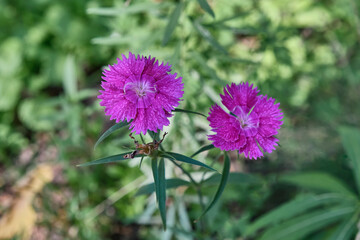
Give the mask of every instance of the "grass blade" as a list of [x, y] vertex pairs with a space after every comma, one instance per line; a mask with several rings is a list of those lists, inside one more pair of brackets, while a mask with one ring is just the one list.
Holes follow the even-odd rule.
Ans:
[[206, 0], [197, 0], [202, 9], [212, 16], [214, 19], [215, 17], [215, 15], [213, 11], [210, 6]]
[[151, 161], [151, 165], [153, 174], [154, 182], [156, 196], [157, 202], [159, 199], [159, 190], [158, 183], [159, 185], [158, 180], [158, 163], [156, 158], [152, 158]]
[[230, 160], [227, 154], [225, 152], [225, 157], [223, 170], [222, 174], [221, 181], [218, 188], [216, 193], [211, 203], [201, 215], [199, 218], [200, 218], [206, 214], [216, 203], [220, 198], [226, 186], [230, 171]]
[[354, 234], [356, 231], [356, 224], [359, 212], [357, 211], [354, 215], [349, 218], [348, 218], [341, 224], [339, 226], [336, 230], [328, 239], [329, 240], [348, 240], [353, 239], [352, 237], [356, 234]]
[[210, 31], [200, 24], [197, 20], [193, 20], [192, 22], [195, 28], [203, 38], [207, 41], [216, 49], [224, 54], [228, 54], [227, 50], [217, 42], [217, 40], [211, 35]]
[[294, 173], [287, 175], [281, 176], [280, 180], [300, 186], [300, 187], [329, 192], [341, 193], [352, 198], [357, 198], [355, 194], [350, 190], [347, 187], [344, 183], [335, 177], [329, 174], [322, 172], [307, 172], [303, 173]]
[[245, 236], [249, 236], [251, 235], [260, 229], [272, 225], [277, 224], [282, 221], [287, 221], [291, 218], [307, 211], [313, 208], [318, 207], [323, 205], [343, 203], [343, 197], [341, 194], [329, 193], [328, 194], [316, 195], [310, 195], [302, 196], [283, 204], [275, 209], [259, 218], [248, 227], [245, 232]]
[[192, 158], [198, 154], [205, 151], [215, 148], [212, 144], [211, 144], [204, 146], [201, 148], [196, 152], [190, 156]]
[[[128, 153], [124, 153], [107, 157], [96, 160], [89, 162], [77, 165], [77, 167], [81, 167], [85, 166], [96, 165], [110, 163], [118, 162], [119, 161], [128, 160], [128, 158], [124, 158], [125, 155], [132, 153], [133, 152], [126, 152]], [[142, 157], [143, 155], [139, 154], [141, 155], [137, 155], [134, 157]]]
[[165, 165], [164, 160], [165, 159], [161, 158], [159, 163], [158, 170], [158, 189], [159, 196], [158, 200], [159, 202], [159, 206], [160, 214], [162, 219], [164, 230], [166, 230], [166, 188], [165, 169]]
[[72, 55], [68, 55], [65, 60], [64, 67], [63, 81], [63, 85], [65, 92], [66, 96], [71, 100], [73, 100], [76, 98], [77, 92], [77, 86], [76, 75], [75, 62], [74, 58]]
[[196, 114], [204, 117], [207, 118], [207, 116], [201, 113], [200, 113], [193, 111], [182, 109], [177, 108], [172, 111], [173, 112], [181, 112], [185, 113]]
[[131, 120], [130, 122], [124, 122], [126, 121], [122, 122], [121, 122], [114, 125], [104, 132], [97, 141], [94, 146], [94, 149], [106, 138], [111, 134], [116, 131], [130, 124]]
[[286, 221], [282, 224], [277, 225], [267, 230], [262, 236], [259, 240], [271, 240], [275, 239], [280, 240], [294, 240], [307, 239], [306, 236], [321, 229], [324, 229], [324, 227], [336, 222], [348, 216], [356, 210], [353, 206], [342, 206], [335, 208], [331, 209], [328, 208], [309, 213], [293, 219]]
[[[173, 178], [171, 179], [166, 179], [166, 189], [176, 188], [182, 186], [186, 186], [190, 185], [190, 182], [187, 181], [182, 179], [177, 178]], [[155, 185], [154, 183], [150, 183], [139, 188], [136, 194], [136, 196], [141, 195], [145, 195], [153, 193], [155, 190]]]
[[184, 5], [183, 2], [179, 2], [172, 13], [169, 19], [169, 21], [166, 27], [162, 43], [163, 47], [164, 46], [167, 44], [170, 39], [172, 34], [176, 27], [177, 26], [179, 17], [180, 17], [183, 6]]
[[183, 162], [188, 163], [199, 166], [204, 167], [213, 171], [217, 171], [216, 170], [205, 164], [194, 159], [188, 157], [181, 154], [169, 152], [162, 152], [164, 158], [165, 157], [171, 159], [172, 159]]
[[140, 3], [131, 5], [127, 7], [117, 8], [91, 8], [87, 9], [87, 14], [92, 14], [106, 16], [117, 16], [127, 14], [134, 14], [144, 12], [156, 11], [162, 8], [164, 8], [172, 5], [171, 3], [167, 3], [167, 2], [157, 4], [155, 3], [148, 3], [144, 2], [146, 3]]
[[360, 140], [360, 130], [356, 128], [350, 127], [341, 127], [340, 130], [341, 139], [346, 152], [352, 163], [352, 168], [354, 176], [356, 180], [358, 191], [360, 194]]

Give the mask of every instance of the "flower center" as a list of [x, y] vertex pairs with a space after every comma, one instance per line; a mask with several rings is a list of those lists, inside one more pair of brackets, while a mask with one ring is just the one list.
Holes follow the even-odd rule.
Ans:
[[257, 132], [257, 130], [259, 126], [259, 118], [257, 114], [253, 111], [249, 114], [250, 109], [246, 108], [248, 107], [240, 106], [238, 106], [234, 108], [233, 112], [236, 116], [240, 124], [241, 129], [244, 131], [247, 136], [254, 136]]
[[149, 86], [151, 85], [147, 82], [145, 81], [140, 81], [132, 84], [132, 89], [136, 94], [139, 98], [146, 96], [146, 95], [148, 92], [152, 93], [156, 92], [153, 90], [155, 90], [153, 86]]
[[248, 125], [246, 121], [247, 120], [241, 119], [239, 119], [241, 127], [242, 129], [243, 127], [243, 129], [247, 127]]
[[124, 96], [130, 101], [134, 103], [135, 103], [137, 108], [146, 108], [151, 105], [156, 93], [156, 87], [154, 79], [148, 76], [145, 75], [140, 78], [137, 79], [133, 78], [127, 80], [129, 81], [125, 84], [124, 89]]

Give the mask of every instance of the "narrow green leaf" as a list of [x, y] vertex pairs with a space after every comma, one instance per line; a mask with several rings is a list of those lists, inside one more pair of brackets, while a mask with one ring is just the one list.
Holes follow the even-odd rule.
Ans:
[[126, 121], [122, 122], [121, 122], [114, 125], [104, 132], [97, 141], [94, 146], [94, 150], [96, 148], [99, 143], [100, 143], [111, 134], [116, 131], [130, 124], [131, 120], [130, 122], [124, 122]]
[[173, 112], [181, 112], [185, 113], [196, 114], [204, 117], [207, 118], [207, 116], [201, 113], [200, 113], [193, 111], [182, 109], [177, 108], [172, 111]]
[[159, 203], [159, 207], [160, 213], [162, 220], [164, 229], [166, 230], [166, 188], [165, 169], [165, 165], [164, 160], [165, 159], [161, 158], [159, 163], [158, 170], [158, 181], [159, 197], [158, 199]]
[[172, 159], [183, 162], [188, 163], [199, 166], [207, 168], [213, 171], [217, 171], [216, 170], [205, 164], [194, 159], [188, 157], [181, 154], [169, 152], [160, 152], [164, 155], [162, 156], [171, 159]]
[[[171, 178], [173, 179], [167, 179], [166, 182], [166, 187], [167, 189], [176, 188], [182, 186], [187, 186], [191, 183], [185, 180], [176, 178]], [[155, 190], [155, 185], [154, 183], [150, 183], [139, 188], [139, 189], [136, 194], [136, 196], [139, 195], [145, 195], [153, 193]]]
[[237, 13], [233, 15], [232, 16], [217, 20], [217, 21], [212, 22], [208, 24], [203, 24], [206, 26], [210, 26], [221, 25], [221, 26], [228, 21], [229, 21], [239, 18], [244, 18], [248, 16], [249, 14], [249, 12], [240, 12], [242, 13]]
[[[125, 160], [129, 160], [128, 159], [123, 157], [126, 155], [131, 153], [133, 152], [126, 152], [128, 153], [124, 153], [107, 157], [96, 160], [89, 162], [77, 165], [77, 167], [81, 167], [86, 166], [95, 165], [108, 163], [112, 163]], [[136, 155], [135, 158], [137, 157], [141, 157], [144, 155]]]
[[225, 24], [219, 24], [215, 25], [205, 25], [215, 29], [222, 30], [227, 30], [232, 32], [235, 34], [239, 34], [249, 36], [254, 36], [262, 34], [267, 34], [266, 30], [264, 28], [264, 30], [254, 27], [248, 26], [244, 26], [240, 28], [232, 27], [229, 26]]
[[178, 20], [181, 14], [182, 9], [184, 4], [183, 2], [179, 2], [172, 13], [169, 19], [169, 21], [166, 27], [162, 43], [163, 47], [164, 46], [167, 44], [170, 39], [172, 34], [176, 27], [178, 23]]
[[346, 152], [352, 163], [352, 168], [354, 177], [355, 177], [358, 190], [359, 193], [360, 191], [360, 139], [360, 131], [358, 128], [350, 127], [341, 127], [339, 131], [340, 131], [341, 139]]
[[158, 171], [158, 163], [157, 158], [152, 158], [151, 161], [151, 165], [153, 174], [154, 182], [156, 197], [157, 201], [159, 201], [159, 182], [158, 177], [159, 179], [158, 174], [159, 176]]
[[268, 213], [259, 218], [248, 227], [245, 232], [245, 236], [251, 235], [260, 229], [272, 225], [277, 224], [282, 221], [284, 221], [307, 211], [313, 208], [320, 206], [331, 204], [336, 204], [344, 202], [344, 198], [341, 194], [333, 193], [327, 193], [329, 194], [315, 195], [307, 195], [299, 197], [284, 204], [280, 206]]
[[329, 174], [322, 172], [308, 172], [304, 173], [294, 173], [282, 176], [279, 180], [283, 181], [298, 185], [299, 186], [305, 188], [313, 189], [328, 192], [334, 192], [341, 193], [352, 198], [356, 198], [356, 195], [346, 187], [346, 185], [340, 180]]
[[160, 4], [146, 2], [144, 3], [140, 3], [131, 5], [126, 7], [118, 8], [91, 8], [87, 9], [87, 14], [92, 14], [106, 16], [117, 16], [127, 14], [134, 14], [143, 12], [147, 12], [159, 10], [159, 9], [171, 6], [172, 4], [167, 2], [159, 3]]
[[195, 28], [202, 37], [207, 41], [216, 49], [224, 54], [228, 54], [227, 50], [217, 42], [217, 40], [211, 35], [210, 31], [203, 26], [196, 20], [192, 21], [192, 22]]
[[[229, 172], [228, 183], [226, 184], [257, 184], [261, 183], [261, 180], [258, 178], [250, 174], [248, 174], [237, 172], [231, 172], [230, 174]], [[222, 175], [216, 174], [214, 174], [202, 182], [202, 185], [212, 185], [217, 184], [221, 181]]]
[[218, 188], [216, 193], [211, 203], [201, 215], [199, 218], [200, 218], [203, 216], [214, 206], [221, 196], [226, 186], [228, 179], [230, 171], [230, 160], [228, 156], [225, 151], [225, 157], [223, 170], [222, 174], [221, 181]]
[[197, 0], [202, 9], [204, 10], [214, 18], [215, 18], [215, 15], [213, 11], [210, 6], [206, 0]]
[[192, 158], [198, 154], [202, 152], [207, 151], [211, 149], [216, 148], [211, 144], [207, 145], [202, 147], [196, 152], [190, 156]]
[[76, 98], [77, 92], [77, 86], [76, 75], [75, 62], [74, 58], [72, 55], [68, 55], [65, 60], [64, 66], [63, 83], [64, 89], [67, 96], [72, 100]]
[[355, 239], [353, 238], [355, 235], [356, 229], [356, 225], [358, 218], [358, 212], [359, 214], [358, 210], [354, 215], [346, 219], [343, 223], [339, 225], [332, 235], [327, 239], [330, 240], [346, 240]]
[[300, 216], [301, 217], [294, 218], [267, 230], [262, 236], [259, 240], [275, 240], [273, 239], [282, 240], [290, 240], [306, 239], [306, 236], [321, 229], [346, 217], [355, 211], [355, 208], [352, 206], [342, 206], [335, 208], [331, 209], [328, 208], [320, 210]]

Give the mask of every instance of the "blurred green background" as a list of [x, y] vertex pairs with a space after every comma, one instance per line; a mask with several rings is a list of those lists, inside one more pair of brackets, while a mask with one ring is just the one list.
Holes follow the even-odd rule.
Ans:
[[[195, 1], [128, 0], [124, 1], [46, 0], [22, 1], [0, 0], [0, 214], [5, 213], [16, 196], [12, 188], [27, 172], [41, 163], [51, 164], [55, 178], [35, 197], [34, 206], [37, 213], [37, 220], [32, 233], [32, 239], [345, 239], [354, 238], [359, 214], [358, 199], [338, 218], [315, 218], [326, 212], [339, 211], [338, 206], [328, 202], [306, 207], [301, 200], [290, 209], [304, 208], [302, 212], [271, 216], [271, 221], [259, 223], [261, 216], [294, 199], [318, 196], [325, 193], [355, 193], [358, 183], [356, 160], [360, 162], [360, 153], [355, 151], [360, 144], [358, 129], [360, 120], [360, 3], [355, 0], [308, 0], [296, 1], [274, 0], [219, 0]], [[281, 146], [274, 152], [257, 161], [238, 159], [235, 151], [231, 155], [232, 171], [244, 173], [242, 181], [230, 181], [219, 204], [199, 223], [192, 222], [202, 213], [195, 192], [184, 187], [168, 190], [168, 223], [171, 227], [163, 233], [154, 195], [135, 196], [136, 188], [152, 181], [151, 169], [146, 161], [140, 170], [137, 159], [112, 165], [77, 168], [76, 164], [124, 152], [133, 147], [128, 130], [123, 129], [107, 139], [94, 150], [93, 146], [100, 135], [113, 124], [104, 114], [96, 97], [100, 88], [102, 68], [130, 51], [137, 54], [150, 55], [173, 65], [173, 70], [183, 77], [185, 92], [180, 108], [207, 114], [211, 105], [219, 102], [219, 95], [226, 83], [248, 81], [258, 86], [262, 93], [275, 98], [284, 112], [284, 124], [278, 136]], [[210, 129], [207, 120], [199, 116], [176, 113], [172, 120], [164, 147], [189, 156], [202, 146], [210, 143], [207, 139]], [[215, 159], [215, 168], [221, 170], [222, 162], [217, 149], [197, 156], [198, 160], [211, 162]], [[291, 221], [311, 223], [310, 218], [316, 223], [326, 220], [323, 224], [311, 224], [307, 230], [301, 229], [302, 234], [291, 232]], [[206, 199], [214, 195], [214, 184], [202, 188]], [[167, 163], [169, 177], [182, 177], [181, 173]], [[195, 176], [201, 176], [202, 170], [188, 166]], [[282, 229], [290, 229], [290, 233], [279, 233]], [[343, 236], [341, 229], [349, 229]]]

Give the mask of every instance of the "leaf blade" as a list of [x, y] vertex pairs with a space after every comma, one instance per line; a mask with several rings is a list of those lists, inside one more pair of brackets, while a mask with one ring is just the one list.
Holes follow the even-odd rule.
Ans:
[[166, 27], [162, 43], [163, 47], [164, 46], [167, 44], [170, 39], [172, 34], [176, 27], [178, 23], [184, 3], [183, 2], [179, 2], [172, 13], [169, 19], [169, 21]]
[[354, 235], [355, 235], [357, 218], [358, 214], [358, 210], [354, 215], [344, 221], [328, 239], [331, 240], [350, 240], [353, 234]]
[[206, 41], [210, 43], [211, 47], [212, 46], [220, 52], [226, 55], [228, 55], [228, 53], [226, 49], [222, 46], [218, 42], [212, 35], [208, 29], [207, 29], [203, 26], [196, 20], [194, 20], [192, 21], [193, 25], [198, 32]]
[[216, 170], [209, 166], [201, 162], [194, 159], [193, 159], [181, 154], [170, 152], [162, 152], [163, 156], [164, 157], [175, 160], [183, 162], [188, 163], [199, 166], [204, 167], [213, 171], [217, 171]]
[[156, 11], [156, 10], [167, 7], [173, 5], [173, 4], [166, 2], [155, 4], [157, 3], [149, 3], [145, 2], [145, 3], [132, 4], [132, 5], [126, 7], [118, 8], [88, 8], [86, 12], [88, 13], [86, 14], [92, 14], [106, 16], [118, 16], [126, 14], [134, 14], [142, 12]]
[[192, 158], [198, 154], [202, 152], [210, 150], [216, 147], [212, 144], [210, 144], [205, 146], [204, 146], [200, 148], [200, 149], [190, 156], [190, 158]]
[[[110, 163], [118, 162], [119, 161], [128, 160], [128, 158], [124, 158], [125, 155], [132, 153], [133, 152], [127, 152], [125, 153], [114, 155], [107, 157], [99, 159], [89, 162], [81, 164], [76, 165], [77, 167], [81, 167], [95, 165]], [[137, 157], [141, 157], [144, 155], [140, 154], [138, 155], [136, 155], [135, 158]]]
[[160, 213], [162, 220], [164, 229], [166, 230], [166, 188], [165, 169], [165, 165], [164, 160], [165, 159], [161, 158], [159, 163], [158, 170], [158, 175], [159, 199], [159, 207]]
[[327, 209], [318, 210], [318, 211], [303, 215], [285, 222], [286, 223], [281, 224], [267, 230], [262, 236], [259, 240], [270, 240], [274, 239], [281, 240], [286, 240], [291, 239], [293, 240], [302, 239], [309, 234], [322, 228], [337, 221], [342, 218], [354, 212], [354, 207], [345, 206], [341, 206], [331, 210]]
[[153, 172], [154, 183], [156, 195], [157, 202], [158, 200], [158, 194], [159, 196], [158, 189], [158, 163], [156, 158], [152, 158], [151, 160], [152, 174]]
[[358, 192], [360, 192], [360, 147], [359, 149], [360, 141], [360, 130], [357, 128], [352, 127], [348, 127], [342, 126], [339, 130], [342, 142], [343, 145], [346, 152], [352, 163], [353, 167], [353, 174], [356, 180], [356, 181]]
[[65, 60], [64, 67], [63, 81], [63, 85], [65, 92], [65, 93], [70, 100], [74, 100], [76, 98], [77, 92], [76, 70], [75, 65], [75, 61], [73, 55], [68, 55]]
[[210, 6], [206, 0], [197, 0], [202, 9], [212, 16], [214, 18], [215, 18], [215, 14]]
[[128, 122], [123, 121], [125, 122], [121, 122], [114, 125], [107, 130], [101, 135], [97, 141], [94, 146], [94, 149], [105, 139], [114, 132], [130, 124], [131, 122], [132, 121]]
[[306, 172], [302, 173], [296, 173], [285, 175], [280, 178], [281, 181], [292, 183], [304, 188], [308, 188], [313, 189], [329, 192], [334, 192], [341, 193], [352, 198], [356, 198], [356, 195], [350, 190], [346, 186], [341, 180], [331, 175], [324, 172]]
[[262, 216], [258, 219], [253, 222], [245, 231], [245, 236], [251, 235], [260, 229], [277, 223], [288, 219], [304, 212], [308, 210], [324, 204], [339, 203], [343, 202], [343, 197], [341, 194], [327, 193], [328, 194], [316, 195], [305, 195], [294, 199], [287, 202], [283, 204], [271, 211]]
[[177, 108], [172, 111], [173, 112], [180, 112], [194, 114], [202, 116], [206, 118], [207, 118], [207, 116], [201, 113], [200, 113], [193, 111], [182, 109]]

